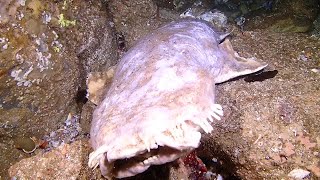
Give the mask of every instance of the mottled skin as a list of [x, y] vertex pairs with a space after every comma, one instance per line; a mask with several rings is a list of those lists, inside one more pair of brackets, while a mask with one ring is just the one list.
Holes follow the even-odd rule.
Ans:
[[129, 50], [119, 63], [110, 86], [106, 91], [104, 98], [94, 112], [91, 130], [91, 143], [94, 149], [89, 158], [89, 167], [95, 167], [99, 164], [103, 175], [108, 178], [115, 177], [119, 178], [133, 176], [146, 170], [150, 165], [163, 164], [174, 160], [184, 155], [200, 145], [201, 131], [210, 133], [213, 129], [210, 123], [214, 118], [219, 120], [222, 115], [222, 107], [215, 103], [214, 83], [219, 83], [241, 75], [252, 73], [263, 69], [267, 64], [240, 57], [233, 50], [228, 39], [221, 43], [221, 36], [213, 28], [203, 21], [186, 19], [171, 23], [153, 32], [138, 42], [133, 48]]

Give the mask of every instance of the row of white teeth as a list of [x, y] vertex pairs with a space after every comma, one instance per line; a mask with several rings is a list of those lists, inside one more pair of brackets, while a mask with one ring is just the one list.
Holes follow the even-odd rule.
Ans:
[[153, 157], [149, 157], [149, 158], [144, 160], [142, 163], [145, 165], [149, 165], [160, 157], [156, 156], [151, 156]]
[[[214, 118], [218, 120], [221, 120], [221, 117], [219, 116], [223, 116], [223, 112], [222, 107], [220, 104], [213, 104], [211, 107], [212, 114], [210, 114], [208, 118], [200, 122], [197, 122], [198, 125], [207, 133], [211, 132], [213, 129], [213, 127], [209, 124], [208, 119], [211, 122], [215, 121], [214, 120]], [[142, 162], [145, 165], [149, 165], [157, 159], [158, 159], [158, 156], [153, 156], [146, 159]], [[150, 151], [150, 143], [146, 143], [149, 141], [145, 140], [144, 139], [144, 144], [145, 144], [148, 150], [149, 153]]]
[[213, 113], [210, 117], [209, 119], [212, 123], [213, 122], [213, 118], [212, 120], [211, 116], [218, 120], [221, 120], [221, 117], [219, 116], [223, 116], [223, 110], [221, 105], [219, 104], [213, 104], [215, 105], [211, 106], [211, 111], [212, 109]]
[[213, 129], [213, 128], [208, 121], [213, 122], [214, 120], [214, 118], [218, 120], [221, 120], [221, 117], [219, 116], [223, 116], [223, 112], [222, 107], [220, 104], [213, 104], [211, 107], [211, 111], [210, 115], [208, 115], [207, 119], [206, 119], [199, 121], [193, 123], [195, 123], [201, 127], [206, 133], [210, 133]]
[[[221, 120], [221, 117], [219, 116], [223, 116], [223, 112], [222, 107], [220, 104], [213, 104], [209, 107], [211, 108], [211, 113], [205, 118], [207, 119], [198, 120], [194, 121], [194, 123], [201, 127], [206, 133], [210, 133], [213, 129], [213, 128], [208, 121], [208, 120], [213, 123], [214, 119]], [[149, 153], [151, 148], [150, 146], [156, 142], [154, 142], [152, 143], [142, 137], [141, 137]], [[173, 136], [175, 136], [177, 138], [181, 137], [182, 134], [173, 134]], [[186, 128], [181, 128], [184, 129], [188, 129]], [[158, 147], [154, 147], [152, 148], [156, 148]], [[171, 131], [174, 132], [176, 131]], [[185, 125], [184, 123], [183, 125]], [[181, 131], [180, 133], [182, 133]]]
[[[211, 109], [213, 113], [207, 118], [211, 122], [213, 122], [213, 118], [218, 119], [216, 120], [221, 120], [221, 117], [219, 116], [223, 116], [223, 112], [222, 107], [220, 104], [215, 104], [211, 106]], [[212, 131], [213, 129], [213, 128], [209, 123], [207, 120], [203, 120], [203, 125], [202, 123], [198, 123], [199, 126], [207, 133]], [[153, 162], [157, 160], [159, 157], [157, 156], [153, 156], [146, 159], [142, 162], [145, 165], [149, 165]], [[148, 149], [150, 152], [150, 147]]]

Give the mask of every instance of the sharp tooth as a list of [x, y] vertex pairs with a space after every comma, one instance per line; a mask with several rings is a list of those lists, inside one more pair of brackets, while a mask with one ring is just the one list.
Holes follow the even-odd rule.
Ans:
[[209, 130], [208, 130], [206, 125], [200, 120], [199, 123], [199, 125], [207, 134]]
[[223, 109], [221, 105], [219, 104], [215, 104], [213, 105], [216, 109], [221, 110]]
[[207, 118], [210, 122], [213, 122], [213, 118], [210, 114]]
[[223, 110], [217, 110], [216, 113], [221, 116], [223, 116]]
[[223, 116], [223, 111], [221, 105], [217, 104], [213, 104], [211, 107], [212, 113], [212, 115], [215, 119], [220, 120], [221, 120], [220, 116]]
[[203, 130], [207, 133], [211, 132], [213, 128], [212, 127], [205, 118], [204, 120], [198, 120], [197, 123]]
[[141, 135], [139, 135], [140, 139], [142, 140], [144, 145], [145, 145], [145, 147], [148, 151], [149, 153], [150, 151], [150, 143], [147, 143], [149, 142], [145, 139], [147, 138], [145, 138]]
[[221, 106], [222, 105], [217, 104], [213, 104], [212, 106], [211, 104], [211, 110], [216, 113], [220, 115], [221, 117], [223, 114], [223, 110]]
[[148, 151], [149, 153], [150, 151], [150, 144], [146, 143], [148, 142], [144, 140], [144, 143]]
[[207, 127], [208, 132], [206, 133], [210, 133], [213, 129], [213, 128], [207, 120], [205, 118], [204, 123]]
[[220, 116], [219, 116], [214, 113], [211, 115], [211, 116], [218, 120], [221, 120]]
[[143, 164], [148, 164], [149, 162], [148, 158], [147, 160], [146, 158], [143, 162]]
[[149, 158], [144, 160], [143, 163], [143, 164], [147, 165], [153, 162], [157, 159], [157, 156], [151, 156], [153, 157], [149, 157]]

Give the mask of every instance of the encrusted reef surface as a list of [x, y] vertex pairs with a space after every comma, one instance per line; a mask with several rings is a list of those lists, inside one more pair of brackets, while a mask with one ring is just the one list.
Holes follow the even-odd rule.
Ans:
[[[8, 170], [11, 165], [9, 176], [19, 178], [35, 177], [37, 170], [43, 179], [55, 179], [56, 175], [81, 179], [103, 179], [98, 169], [93, 170], [88, 167], [88, 156], [91, 151], [87, 136], [95, 105], [86, 101], [84, 96], [87, 71], [100, 71], [116, 64], [118, 56], [134, 45], [134, 41], [164, 23], [179, 18], [180, 13], [192, 6], [182, 0], [163, 0], [156, 3], [150, 0], [140, 1], [129, 0], [125, 1], [112, 0], [103, 2], [78, 0], [74, 1], [2, 0], [0, 4], [0, 154], [0, 176], [4, 179], [9, 178]], [[209, 9], [222, 9], [206, 14], [215, 18], [216, 23], [227, 19], [228, 24], [221, 24], [233, 32], [229, 38], [235, 50], [242, 56], [262, 59], [269, 64], [267, 72], [218, 85], [216, 94], [217, 102], [223, 106], [225, 114], [222, 120], [214, 125], [213, 133], [204, 137], [196, 153], [206, 166], [207, 171], [225, 178], [256, 179], [293, 179], [299, 176], [308, 179], [318, 179], [320, 175], [320, 133], [319, 129], [320, 59], [320, 44], [318, 39], [310, 34], [287, 33], [297, 30], [311, 30], [318, 35], [319, 28], [310, 29], [312, 23], [317, 15], [317, 6], [314, 0], [293, 0], [289, 7], [288, 1], [269, 1], [265, 0], [243, 1], [234, 0], [209, 2], [205, 0], [200, 8], [202, 13]], [[152, 168], [145, 173], [131, 179], [147, 178], [170, 179], [185, 178], [194, 173], [184, 166], [183, 159], [174, 163]], [[15, 139], [20, 137], [28, 138], [33, 136], [44, 141], [29, 155], [15, 147]], [[64, 164], [50, 158], [57, 155]], [[286, 33], [274, 33], [276, 29]], [[64, 143], [72, 143], [54, 149]], [[70, 156], [74, 162], [67, 161]], [[75, 171], [70, 171], [70, 167], [74, 167]]]
[[109, 17], [102, 4], [98, 2], [78, 1], [63, 1], [59, 2], [31, 0], [2, 0], [0, 4], [0, 148], [0, 177], [7, 177], [7, 169], [13, 162], [30, 156], [15, 148], [15, 139], [34, 137], [41, 140], [44, 135], [56, 130], [62, 125], [67, 118], [69, 113], [76, 114], [80, 113], [84, 97], [86, 72], [96, 70], [100, 67], [114, 64], [117, 57], [117, 51], [111, 52], [116, 46], [113, 36], [113, 29], [108, 21]]
[[29, 137], [36, 136], [41, 136], [45, 133], [56, 128], [56, 124], [66, 117], [67, 113], [72, 109], [72, 103], [77, 92], [77, 87], [79, 83], [80, 72], [78, 68], [76, 55], [69, 49], [65, 45], [59, 34], [59, 25], [56, 18], [56, 25], [57, 29], [48, 24], [50, 19], [55, 16], [51, 12], [45, 11], [43, 4], [39, 1], [1, 1], [1, 10], [0, 39], [1, 39], [0, 60], [1, 65], [0, 69], [1, 75], [0, 80], [1, 98], [0, 121], [1, 129], [0, 133], [1, 143], [1, 173], [3, 175], [14, 159], [19, 159], [24, 155], [19, 153], [14, 147], [12, 138], [23, 136]]
[[[319, 155], [320, 142], [319, 119], [320, 115], [318, 110], [320, 106], [319, 101], [320, 88], [319, 83], [319, 55], [320, 42], [307, 35], [290, 33], [276, 33], [261, 31], [251, 31], [235, 35], [232, 42], [235, 48], [241, 52], [267, 60], [270, 65], [269, 74], [261, 74], [257, 76], [250, 76], [240, 80], [226, 83], [217, 86], [218, 102], [222, 104], [225, 112], [224, 120], [216, 125], [216, 132], [204, 138], [200, 155], [210, 159], [220, 157], [227, 165], [231, 162], [236, 167], [238, 176], [247, 179], [259, 179], [263, 178], [272, 179], [287, 179], [289, 172], [295, 169], [307, 170], [310, 174], [306, 179], [316, 179], [320, 176]], [[270, 76], [275, 76], [270, 79], [260, 80]]]

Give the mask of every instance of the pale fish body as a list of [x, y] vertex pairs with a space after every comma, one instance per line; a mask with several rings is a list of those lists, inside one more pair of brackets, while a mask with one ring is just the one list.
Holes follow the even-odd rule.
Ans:
[[220, 83], [238, 76], [255, 72], [260, 70], [268, 65], [250, 59], [242, 58], [233, 50], [229, 40], [222, 41], [220, 34], [204, 21], [186, 19], [171, 23], [156, 30], [141, 40], [123, 56], [114, 73], [113, 79], [102, 100], [94, 112], [91, 130], [91, 143], [94, 150], [89, 156], [89, 167], [95, 167], [100, 165], [101, 172], [106, 177], [115, 177], [120, 178], [133, 176], [146, 170], [152, 165], [163, 164], [174, 160], [186, 154], [199, 146], [201, 132], [209, 133], [214, 129], [210, 123], [215, 119], [219, 120], [223, 113], [221, 106], [215, 103], [215, 84]]

